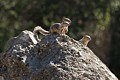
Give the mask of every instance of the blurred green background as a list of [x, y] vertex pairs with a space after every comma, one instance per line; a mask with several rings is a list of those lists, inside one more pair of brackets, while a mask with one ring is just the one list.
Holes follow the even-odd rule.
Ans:
[[98, 57], [105, 63], [116, 76], [120, 79], [120, 31], [120, 0], [0, 0], [0, 52], [3, 52], [6, 46], [7, 41], [8, 41], [11, 37], [16, 36], [22, 31], [27, 29], [28, 30], [32, 31], [33, 30], [35, 26], [39, 25], [43, 27], [44, 29], [49, 30], [49, 26], [54, 23], [57, 22], [61, 22], [64, 16], [70, 18], [72, 21], [71, 26], [70, 24], [68, 35], [73, 38], [77, 40], [81, 39], [82, 35], [87, 34], [88, 34], [92, 37], [92, 41], [90, 42], [89, 46]]

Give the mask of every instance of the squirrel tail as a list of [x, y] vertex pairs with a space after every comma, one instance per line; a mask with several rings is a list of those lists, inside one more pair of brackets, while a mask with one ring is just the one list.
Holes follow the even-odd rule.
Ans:
[[33, 31], [34, 34], [37, 34], [38, 32], [42, 34], [43, 35], [47, 35], [51, 32], [47, 31], [40, 26], [36, 26]]

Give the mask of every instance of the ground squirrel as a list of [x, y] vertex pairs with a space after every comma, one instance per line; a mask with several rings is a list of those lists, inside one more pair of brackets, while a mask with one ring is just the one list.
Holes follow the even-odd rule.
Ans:
[[83, 43], [83, 45], [87, 46], [89, 42], [91, 39], [92, 38], [88, 35], [84, 35], [82, 39], [78, 40], [82, 43]]
[[62, 23], [54, 23], [51, 27], [50, 25], [50, 30], [48, 31], [44, 30], [41, 26], [38, 26], [34, 28], [33, 33], [36, 35], [38, 35], [38, 32], [44, 35], [53, 34], [53, 33], [64, 34], [68, 32], [68, 26], [70, 25], [71, 21], [69, 18], [63, 17], [63, 19]]

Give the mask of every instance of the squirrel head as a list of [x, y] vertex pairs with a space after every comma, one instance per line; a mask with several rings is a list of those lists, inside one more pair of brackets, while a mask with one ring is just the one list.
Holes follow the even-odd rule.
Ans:
[[86, 47], [87, 45], [91, 39], [92, 38], [88, 35], [84, 35], [82, 39], [80, 40]]
[[83, 38], [87, 40], [85, 41], [90, 41], [91, 39], [92, 38], [88, 35], [84, 35]]
[[63, 17], [62, 23], [65, 24], [67, 24], [69, 26], [71, 24], [71, 20], [69, 18]]

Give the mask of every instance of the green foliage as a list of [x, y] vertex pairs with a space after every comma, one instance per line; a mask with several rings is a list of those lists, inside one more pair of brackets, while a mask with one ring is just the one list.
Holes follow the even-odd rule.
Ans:
[[119, 78], [120, 80], [120, 4], [118, 8], [119, 9], [114, 10], [116, 11], [111, 14], [112, 15], [111, 24], [112, 39], [111, 43], [110, 58], [111, 62], [110, 60], [110, 67], [112, 70], [112, 71], [116, 73], [116, 74]]
[[[84, 0], [74, 0], [66, 1], [66, 2], [63, 0], [58, 1], [56, 0], [21, 0], [23, 1], [15, 0], [0, 0], [0, 9], [1, 11], [0, 16], [1, 20], [0, 23], [0, 42], [1, 44], [0, 49], [4, 49], [3, 48], [6, 42], [9, 38], [18, 34], [23, 30], [26, 29], [32, 30], [36, 25], [40, 25], [44, 27], [44, 28], [48, 30], [49, 26], [54, 23], [57, 22], [61, 22], [63, 16], [69, 17], [72, 21], [72, 24], [69, 29], [69, 35], [76, 39], [79, 39], [80, 35], [84, 32], [85, 32], [85, 26], [86, 28], [88, 27], [92, 29], [93, 27], [94, 29], [94, 31], [92, 33], [93, 35], [95, 33], [96, 29], [102, 28], [103, 30], [106, 26], [106, 24], [108, 24], [110, 16], [109, 17], [110, 0], [104, 1], [106, 0], [90, 0], [92, 1]], [[90, 26], [87, 26], [91, 24], [94, 24]], [[103, 25], [101, 28], [101, 24]], [[94, 22], [95, 23], [90, 23], [92, 22]], [[88, 21], [89, 23], [87, 23]], [[91, 31], [89, 32], [91, 33]]]

